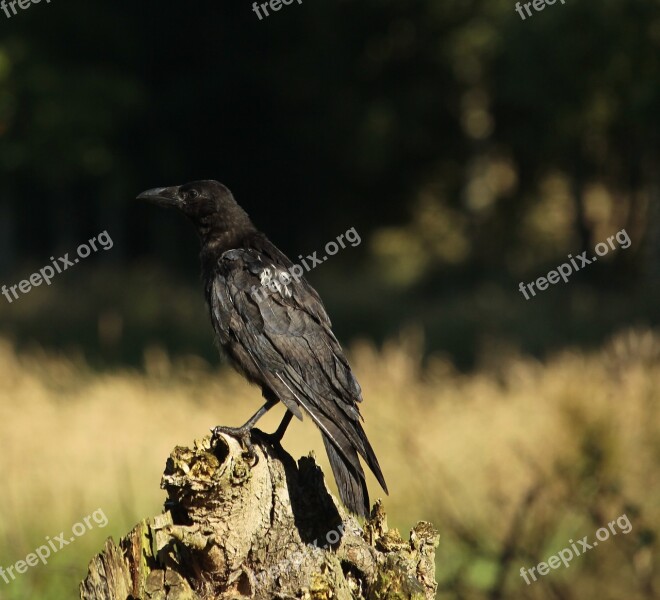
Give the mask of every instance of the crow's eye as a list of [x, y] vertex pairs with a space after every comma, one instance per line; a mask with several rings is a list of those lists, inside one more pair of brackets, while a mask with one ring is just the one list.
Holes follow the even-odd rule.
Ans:
[[198, 191], [193, 189], [194, 190], [190, 190], [187, 194], [189, 200], [193, 200], [199, 196], [199, 195]]

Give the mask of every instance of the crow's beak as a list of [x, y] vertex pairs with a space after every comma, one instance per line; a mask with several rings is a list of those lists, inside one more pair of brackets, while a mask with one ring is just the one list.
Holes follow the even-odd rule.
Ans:
[[154, 188], [146, 191], [137, 196], [137, 200], [143, 200], [164, 207], [181, 207], [183, 202], [179, 193], [179, 186], [171, 186], [173, 187]]

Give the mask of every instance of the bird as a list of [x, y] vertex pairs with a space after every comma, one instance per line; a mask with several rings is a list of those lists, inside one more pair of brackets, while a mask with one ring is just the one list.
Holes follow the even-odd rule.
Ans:
[[233, 367], [251, 383], [260, 387], [265, 404], [240, 427], [218, 426], [212, 429], [214, 438], [223, 433], [239, 439], [246, 450], [253, 455], [251, 432], [260, 418], [281, 401], [286, 409], [283, 419], [271, 438], [280, 442], [293, 417], [300, 419], [306, 414], [320, 430], [341, 500], [352, 513], [366, 518], [369, 511], [369, 495], [360, 457], [364, 460], [386, 493], [388, 489], [379, 463], [362, 425], [363, 419], [359, 409], [362, 398], [361, 388], [332, 329], [331, 322], [318, 293], [295, 267], [293, 262], [258, 229], [227, 187], [216, 180], [200, 180], [177, 186], [153, 188], [138, 195], [137, 199], [182, 212], [196, 228], [201, 242], [200, 260], [206, 301], [218, 345]]

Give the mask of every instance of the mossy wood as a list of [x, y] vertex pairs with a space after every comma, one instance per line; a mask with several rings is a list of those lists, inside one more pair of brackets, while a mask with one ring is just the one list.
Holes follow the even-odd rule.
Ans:
[[402, 540], [397, 531], [388, 529], [382, 504], [377, 503], [363, 529], [327, 490], [321, 471], [312, 457], [303, 458], [297, 463], [277, 444], [272, 444], [268, 437], [256, 431], [256, 461], [245, 456], [237, 440], [223, 435], [212, 449], [209, 437], [194, 443], [193, 448], [176, 447], [167, 462], [162, 484], [168, 495], [163, 514], [143, 521], [117, 543], [108, 538], [102, 552], [90, 561], [88, 574], [80, 587], [81, 600], [203, 600], [237, 598], [264, 599], [336, 599], [340, 600], [433, 599], [436, 590], [434, 561], [438, 535], [429, 523], [421, 522], [412, 530], [409, 541]]

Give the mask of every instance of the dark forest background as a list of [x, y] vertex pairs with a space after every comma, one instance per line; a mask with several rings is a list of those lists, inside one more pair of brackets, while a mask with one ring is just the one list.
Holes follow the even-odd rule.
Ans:
[[[623, 325], [658, 323], [657, 284], [660, 273], [660, 11], [657, 2], [623, 0], [556, 3], [522, 22], [510, 1], [352, 0], [294, 3], [260, 22], [247, 2], [54, 2], [35, 5], [8, 20], [0, 12], [0, 279], [9, 286], [105, 229], [115, 244], [10, 305], [0, 298], [0, 327], [19, 344], [81, 350], [98, 366], [139, 361], [145, 344], [158, 340], [174, 353], [194, 352], [216, 361], [198, 280], [197, 243], [192, 229], [177, 216], [137, 203], [133, 198], [146, 188], [211, 177], [227, 184], [258, 225], [292, 257], [318, 250], [352, 226], [361, 234], [362, 245], [344, 251], [308, 276], [324, 297], [342, 340], [366, 336], [380, 341], [411, 325], [424, 329], [426, 351], [447, 353], [462, 367], [470, 367], [493, 338], [541, 356], [566, 344], [595, 345]], [[625, 227], [633, 244], [526, 302], [517, 283], [531, 280]]]
[[[420, 518], [434, 523], [441, 535], [437, 558], [438, 597], [444, 600], [572, 600], [585, 597], [642, 600], [660, 597], [660, 305], [660, 3], [656, 0], [564, 0], [522, 21], [509, 0], [302, 0], [259, 21], [250, 1], [42, 0], [8, 20], [0, 10], [0, 286], [12, 286], [106, 230], [114, 244], [10, 303], [0, 294], [0, 567], [8, 567], [100, 506], [108, 514], [109, 528], [91, 531], [73, 547], [0, 589], [0, 600], [73, 598], [89, 562], [109, 535], [117, 539], [147, 515], [161, 511], [160, 474], [173, 444], [189, 444], [218, 424], [241, 424], [259, 403], [261, 394], [219, 363], [200, 284], [196, 234], [182, 216], [134, 200], [142, 190], [200, 179], [217, 179], [229, 186], [256, 224], [293, 259], [316, 252], [353, 227], [362, 244], [346, 248], [307, 275], [322, 296], [364, 391], [365, 426], [392, 490], [385, 503], [391, 524], [405, 535]], [[518, 574], [624, 514], [633, 529], [528, 587]], [[517, 288], [609, 238], [624, 228], [632, 241], [529, 300]], [[325, 473], [330, 473], [319, 434], [308, 420], [288, 431], [284, 446], [296, 458], [315, 449]], [[274, 431], [282, 411], [259, 422], [264, 431]], [[373, 500], [381, 492], [369, 481]]]

